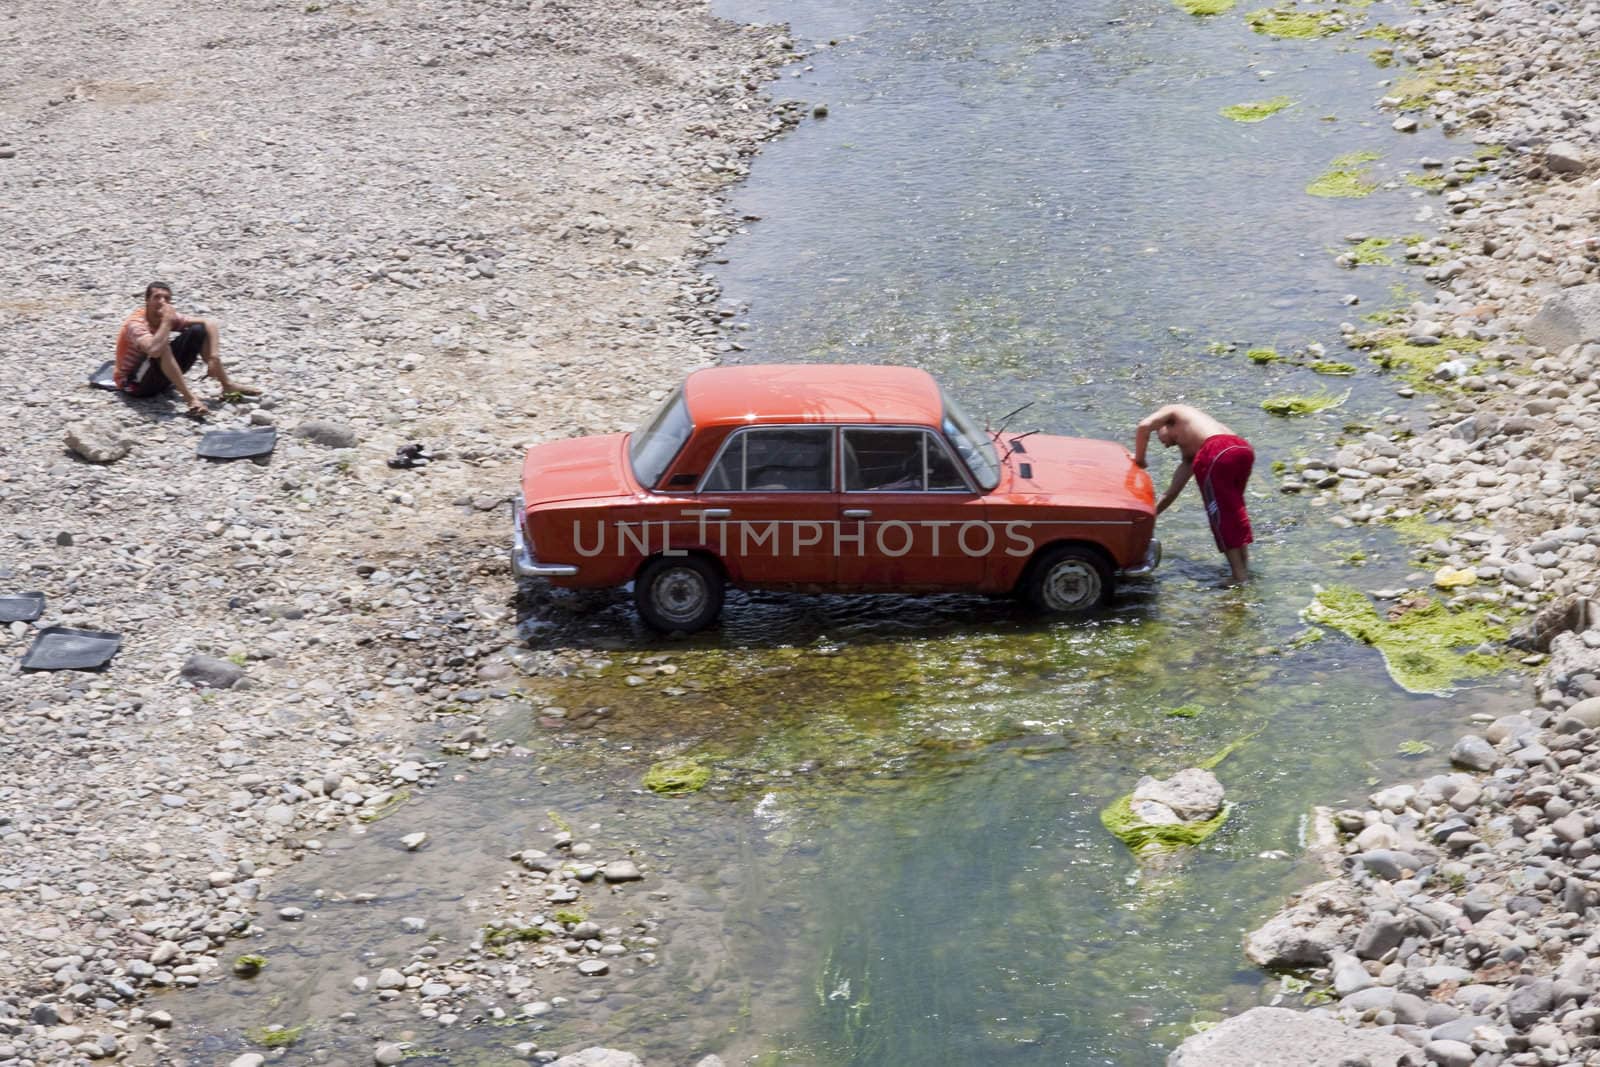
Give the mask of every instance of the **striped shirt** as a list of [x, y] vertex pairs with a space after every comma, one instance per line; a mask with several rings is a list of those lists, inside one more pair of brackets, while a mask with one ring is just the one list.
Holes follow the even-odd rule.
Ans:
[[[116, 339], [114, 380], [118, 388], [126, 388], [134, 379], [140, 364], [147, 355], [144, 343], [154, 335], [146, 319], [146, 309], [141, 307], [128, 316], [122, 325]], [[182, 330], [194, 321], [181, 315], [174, 315], [173, 331]]]

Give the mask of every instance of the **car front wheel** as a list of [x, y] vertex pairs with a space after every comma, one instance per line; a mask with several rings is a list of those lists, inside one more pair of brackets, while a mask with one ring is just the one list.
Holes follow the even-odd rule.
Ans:
[[640, 571], [635, 581], [635, 602], [640, 615], [649, 626], [664, 633], [698, 631], [716, 620], [723, 602], [724, 582], [717, 568], [704, 558], [695, 556], [653, 558]]
[[1028, 603], [1039, 611], [1050, 613], [1077, 613], [1091, 610], [1108, 602], [1113, 588], [1113, 574], [1101, 554], [1088, 547], [1067, 545], [1049, 550], [1036, 559], [1025, 577], [1023, 592]]

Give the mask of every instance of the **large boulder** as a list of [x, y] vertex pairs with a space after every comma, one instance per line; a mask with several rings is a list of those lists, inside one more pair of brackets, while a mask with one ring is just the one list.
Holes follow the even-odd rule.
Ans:
[[1136, 811], [1144, 801], [1168, 808], [1180, 821], [1189, 822], [1208, 819], [1220, 812], [1225, 796], [1223, 786], [1211, 771], [1199, 768], [1186, 768], [1163, 780], [1148, 776], [1141, 778], [1132, 794], [1132, 801]]
[[641, 1061], [632, 1053], [600, 1047], [591, 1047], [555, 1060], [554, 1067], [642, 1067]]
[[1540, 310], [1524, 327], [1523, 334], [1530, 343], [1541, 346], [1554, 355], [1570, 346], [1600, 339], [1600, 284], [1587, 284], [1566, 289], [1547, 298]]
[[1332, 879], [1315, 884], [1303, 891], [1292, 905], [1246, 936], [1245, 955], [1252, 963], [1265, 968], [1287, 968], [1327, 965], [1335, 948], [1353, 942], [1364, 914], [1361, 889], [1342, 879]]
[[107, 420], [81, 420], [69, 424], [65, 431], [65, 443], [70, 450], [88, 462], [100, 464], [110, 464], [126, 456], [131, 449], [131, 441], [124, 437], [119, 427]]
[[1168, 1067], [1258, 1067], [1269, 1064], [1302, 1067], [1337, 1067], [1361, 1056], [1373, 1067], [1402, 1067], [1423, 1063], [1421, 1051], [1414, 1045], [1389, 1033], [1350, 1027], [1325, 1016], [1272, 1007], [1258, 1007], [1226, 1020], [1206, 1032], [1189, 1037], [1167, 1058]]
[[1582, 174], [1588, 167], [1588, 158], [1581, 148], [1570, 142], [1553, 142], [1545, 149], [1545, 164], [1552, 173]]

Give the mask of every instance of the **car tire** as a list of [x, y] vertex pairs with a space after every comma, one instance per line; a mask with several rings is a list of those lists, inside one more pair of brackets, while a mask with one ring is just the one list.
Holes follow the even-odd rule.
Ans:
[[638, 612], [647, 625], [664, 633], [693, 633], [711, 624], [720, 612], [724, 597], [724, 580], [717, 567], [702, 556], [654, 557], [641, 568], [635, 580], [635, 601]]
[[1022, 596], [1035, 610], [1051, 614], [1071, 614], [1089, 611], [1109, 603], [1114, 586], [1113, 574], [1102, 553], [1093, 548], [1079, 545], [1063, 545], [1045, 551], [1036, 558], [1023, 579]]

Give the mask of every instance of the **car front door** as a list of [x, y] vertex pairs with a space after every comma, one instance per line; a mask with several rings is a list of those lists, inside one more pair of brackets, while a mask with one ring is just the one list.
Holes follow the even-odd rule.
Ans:
[[737, 430], [727, 439], [685, 514], [695, 511], [705, 533], [697, 541], [720, 555], [734, 583], [778, 587], [826, 587], [835, 581], [834, 537], [838, 497], [834, 487], [836, 430], [832, 427], [804, 426], [759, 426]]
[[1003, 547], [987, 521], [984, 497], [972, 486], [940, 437], [923, 428], [847, 427], [842, 429], [838, 582], [843, 586], [888, 590], [976, 589], [982, 584], [989, 555]]

